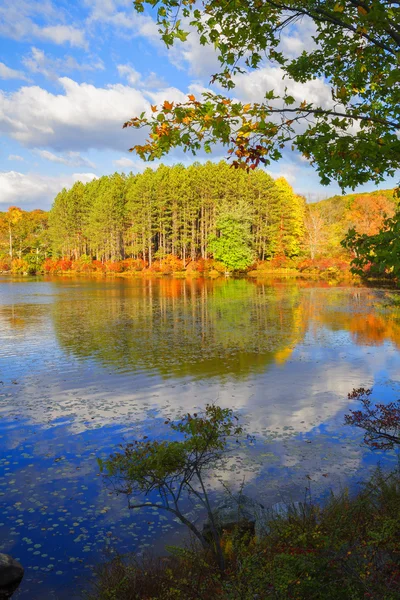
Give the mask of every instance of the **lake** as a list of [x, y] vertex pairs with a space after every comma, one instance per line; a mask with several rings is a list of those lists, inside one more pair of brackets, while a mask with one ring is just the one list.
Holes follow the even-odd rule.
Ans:
[[[99, 474], [96, 457], [106, 457], [120, 443], [143, 435], [164, 436], [164, 420], [201, 407], [214, 401], [239, 413], [248, 431], [256, 436], [255, 446], [240, 452], [223, 475], [225, 484], [234, 489], [244, 479], [246, 493], [269, 505], [279, 501], [302, 501], [306, 496], [321, 499], [332, 489], [354, 488], [384, 455], [363, 448], [361, 433], [343, 425], [343, 417], [351, 405], [346, 395], [355, 387], [374, 387], [376, 398], [387, 401], [398, 398], [400, 363], [400, 311], [397, 292], [377, 289], [329, 286], [326, 282], [226, 280], [18, 278], [0, 276], [0, 551], [14, 555], [27, 570], [16, 598], [31, 600], [77, 598], [90, 577], [92, 567], [112, 549], [162, 552], [164, 544], [181, 544], [185, 530], [166, 515], [150, 511], [140, 514], [128, 510], [126, 499], [112, 495]], [[215, 497], [224, 490], [221, 481], [212, 481]], [[389, 455], [383, 459], [388, 463], [395, 460]]]

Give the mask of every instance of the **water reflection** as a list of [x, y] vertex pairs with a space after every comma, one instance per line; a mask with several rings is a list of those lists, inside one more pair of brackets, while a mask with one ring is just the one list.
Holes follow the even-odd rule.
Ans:
[[27, 577], [19, 593], [21, 598], [73, 598], [74, 578], [85, 578], [89, 566], [98, 559], [104, 545], [117, 538], [121, 550], [178, 541], [176, 524], [150, 512], [145, 521], [128, 512], [123, 500], [110, 497], [97, 476], [96, 455], [106, 455], [122, 439], [143, 433], [162, 436], [164, 419], [216, 400], [239, 411], [259, 440], [250, 454], [243, 454], [224, 474], [225, 481], [233, 485], [245, 473], [248, 492], [263, 498], [265, 504], [283, 499], [302, 499], [309, 474], [315, 495], [360, 479], [378, 457], [360, 447], [360, 436], [342, 426], [343, 414], [348, 408], [347, 392], [354, 387], [374, 385], [382, 398], [397, 397], [400, 360], [400, 310], [389, 303], [394, 293], [370, 289], [330, 288], [326, 284], [262, 283], [242, 280], [214, 281], [156, 280], [49, 280], [26, 281], [0, 280], [0, 550], [10, 552], [27, 566]]
[[178, 377], [189, 376], [203, 378], [213, 376], [241, 378], [254, 371], [262, 372], [275, 359], [280, 361], [303, 335], [304, 325], [301, 314], [299, 289], [295, 286], [288, 286], [285, 290], [267, 286], [257, 287], [244, 280], [212, 281], [161, 280], [141, 282], [137, 285], [120, 285], [105, 297], [101, 289], [95, 289], [83, 299], [72, 302], [68, 299], [53, 304], [54, 326], [60, 346], [80, 357], [92, 357], [106, 366], [111, 366], [120, 371], [154, 371], [166, 377]]

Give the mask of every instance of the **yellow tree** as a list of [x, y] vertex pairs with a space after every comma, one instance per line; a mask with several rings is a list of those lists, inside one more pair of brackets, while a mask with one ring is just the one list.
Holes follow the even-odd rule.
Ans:
[[22, 218], [23, 212], [20, 208], [14, 206], [10, 206], [4, 216], [4, 222], [7, 229], [9, 246], [9, 255], [12, 260], [13, 257], [13, 246], [14, 230], [17, 225]]
[[276, 179], [275, 184], [279, 193], [279, 202], [276, 203], [272, 210], [270, 232], [270, 238], [272, 243], [271, 252], [272, 256], [285, 256], [292, 257], [298, 255], [300, 251], [302, 238], [304, 237], [304, 224], [305, 202], [304, 198], [295, 194], [289, 183], [283, 177]]

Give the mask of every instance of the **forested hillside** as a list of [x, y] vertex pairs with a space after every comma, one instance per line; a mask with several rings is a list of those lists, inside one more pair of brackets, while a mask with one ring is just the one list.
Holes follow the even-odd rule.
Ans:
[[349, 258], [340, 243], [349, 228], [354, 227], [361, 233], [373, 234], [379, 229], [385, 216], [391, 216], [395, 209], [393, 190], [358, 195], [338, 196], [308, 206], [304, 198], [296, 194], [284, 178], [274, 180], [260, 168], [250, 172], [232, 168], [224, 161], [217, 163], [195, 164], [186, 168], [180, 164], [172, 167], [161, 166], [155, 171], [148, 169], [137, 175], [114, 174], [96, 179], [86, 184], [78, 182], [69, 190], [63, 189], [57, 196], [49, 214], [39, 210], [28, 212], [12, 207], [0, 215], [0, 270], [37, 271], [58, 261], [58, 270], [68, 270], [81, 264], [96, 264], [96, 268], [129, 260], [138, 267], [156, 270], [161, 263], [172, 264], [172, 271], [184, 269], [194, 261], [213, 259], [230, 271], [243, 270], [265, 261], [298, 265], [303, 261]]

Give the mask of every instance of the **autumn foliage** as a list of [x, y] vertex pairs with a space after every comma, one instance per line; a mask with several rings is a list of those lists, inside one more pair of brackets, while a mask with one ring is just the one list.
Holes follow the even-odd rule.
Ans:
[[349, 395], [349, 399], [360, 401], [362, 406], [361, 410], [351, 410], [349, 414], [345, 416], [345, 423], [364, 430], [364, 442], [373, 449], [388, 450], [400, 445], [400, 400], [386, 404], [382, 403], [377, 403], [373, 404], [370, 398], [372, 391], [371, 389], [359, 388], [353, 390]]

